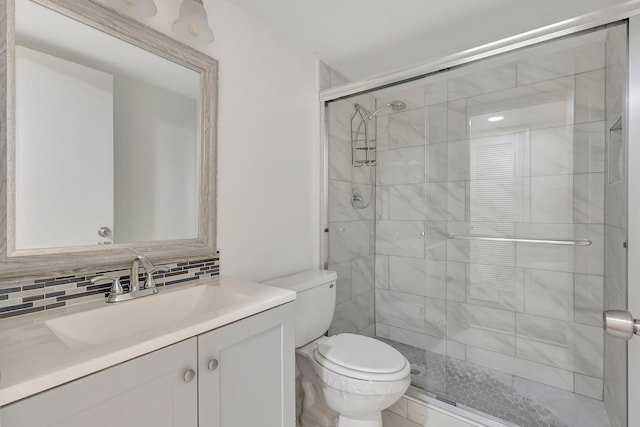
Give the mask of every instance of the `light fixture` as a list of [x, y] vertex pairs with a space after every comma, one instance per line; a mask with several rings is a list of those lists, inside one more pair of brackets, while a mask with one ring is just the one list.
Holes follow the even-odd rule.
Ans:
[[105, 0], [104, 4], [131, 17], [139, 19], [140, 18], [146, 18], [151, 17], [157, 14], [157, 8], [153, 0]]
[[188, 44], [200, 46], [213, 42], [214, 38], [213, 33], [208, 24], [207, 14], [202, 0], [183, 0], [180, 8], [178, 17], [174, 22], [172, 27], [173, 31], [180, 39]]
[[502, 116], [494, 116], [487, 119], [490, 122], [496, 122], [501, 121], [505, 118]]

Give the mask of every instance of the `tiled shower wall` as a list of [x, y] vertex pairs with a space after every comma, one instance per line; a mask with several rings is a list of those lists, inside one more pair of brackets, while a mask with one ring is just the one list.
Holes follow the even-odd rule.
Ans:
[[[622, 117], [624, 109], [627, 75], [627, 37], [626, 26], [619, 26], [608, 31], [606, 42], [606, 147], [605, 179], [604, 254], [604, 301], [606, 309], [625, 309], [627, 305], [626, 252], [624, 246], [627, 236], [627, 207], [626, 198], [627, 190], [626, 155], [624, 133], [618, 120]], [[612, 427], [623, 427], [627, 425], [626, 391], [627, 385], [626, 358], [626, 341], [605, 334], [604, 349], [604, 401]]]
[[[328, 218], [329, 222], [328, 243], [329, 247], [328, 268], [338, 273], [336, 310], [330, 330], [330, 335], [345, 332], [373, 335], [374, 313], [374, 262], [375, 200], [371, 199], [375, 190], [371, 185], [372, 175], [375, 180], [375, 168], [367, 167], [353, 168], [351, 158], [351, 118], [354, 113], [354, 104], [359, 103], [371, 112], [375, 105], [373, 96], [367, 95], [331, 103], [328, 108], [329, 122], [328, 130], [329, 136], [328, 152], [329, 160], [328, 193], [329, 203]], [[354, 186], [361, 191], [363, 199], [369, 205], [364, 209], [356, 209], [351, 202], [351, 193]]]
[[[597, 399], [603, 399], [604, 341], [600, 318], [603, 305], [605, 190], [605, 51], [607, 30], [530, 49], [523, 53], [467, 66], [375, 94], [379, 105], [397, 98], [407, 103], [407, 110], [378, 117], [378, 145], [375, 274], [377, 335], [537, 381]], [[593, 244], [578, 247], [453, 240], [447, 239], [447, 233], [553, 239], [589, 239]], [[504, 115], [504, 122], [487, 122], [489, 116]]]

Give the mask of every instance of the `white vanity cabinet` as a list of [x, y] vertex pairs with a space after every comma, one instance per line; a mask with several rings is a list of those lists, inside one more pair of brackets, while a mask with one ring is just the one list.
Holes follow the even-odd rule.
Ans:
[[295, 427], [295, 376], [293, 314], [293, 303], [288, 303], [213, 330], [44, 392], [0, 408], [1, 427], [215, 427]]
[[21, 427], [135, 427], [197, 427], [197, 382], [195, 377], [189, 381], [184, 381], [188, 371], [197, 369], [197, 338], [192, 338], [151, 353], [9, 405], [1, 409], [2, 426]]

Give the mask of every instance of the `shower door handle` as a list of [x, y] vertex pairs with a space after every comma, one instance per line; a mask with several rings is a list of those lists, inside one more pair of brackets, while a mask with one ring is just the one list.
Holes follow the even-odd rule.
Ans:
[[628, 311], [622, 310], [605, 310], [603, 313], [603, 327], [607, 333], [613, 336], [627, 340], [631, 339], [635, 335], [640, 333], [640, 320], [634, 318]]

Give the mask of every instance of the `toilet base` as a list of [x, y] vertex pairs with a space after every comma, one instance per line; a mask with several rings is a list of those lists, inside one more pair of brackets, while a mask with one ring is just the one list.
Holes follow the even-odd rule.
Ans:
[[343, 415], [339, 415], [338, 427], [383, 427], [382, 421], [381, 412], [376, 412], [376, 413], [361, 417], [355, 418], [347, 417]]

